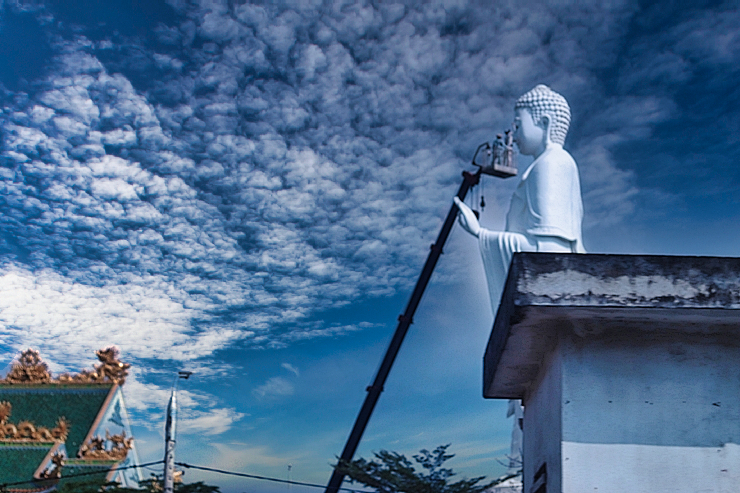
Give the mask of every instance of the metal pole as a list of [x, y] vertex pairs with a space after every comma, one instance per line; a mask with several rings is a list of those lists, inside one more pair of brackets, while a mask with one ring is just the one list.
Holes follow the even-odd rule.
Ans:
[[177, 415], [177, 387], [179, 379], [188, 379], [192, 372], [180, 371], [174, 381], [171, 396], [168, 405], [166, 418], [165, 441], [164, 474], [163, 484], [164, 488], [164, 493], [173, 493], [174, 486], [175, 466], [176, 421]]
[[165, 437], [164, 477], [164, 493], [173, 493], [175, 465], [175, 445], [176, 415], [177, 411], [176, 392], [178, 380], [176, 377], [167, 409]]
[[[458, 209], [453, 202], [436, 242], [431, 245], [431, 250], [404, 313], [398, 317], [399, 323], [372, 385], [366, 388], [367, 394], [349, 437], [340, 457], [340, 462], [351, 462], [376, 404], [383, 389], [386, 380], [410, 325], [413, 321], [413, 317], [441, 253], [456, 218]], [[458, 191], [457, 196], [460, 200], [464, 200], [470, 188], [476, 185], [479, 181], [481, 170], [475, 173], [463, 172], [463, 181]], [[344, 479], [344, 473], [335, 468], [324, 493], [337, 493]]]

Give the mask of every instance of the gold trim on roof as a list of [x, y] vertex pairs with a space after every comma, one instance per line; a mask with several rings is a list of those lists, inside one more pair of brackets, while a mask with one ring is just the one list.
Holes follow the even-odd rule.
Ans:
[[61, 453], [56, 453], [52, 456], [51, 461], [53, 468], [45, 470], [40, 473], [38, 479], [60, 479], [62, 475], [62, 468], [65, 463], [65, 456]]
[[52, 379], [47, 365], [41, 359], [38, 351], [29, 348], [21, 354], [17, 362], [13, 364], [10, 371], [4, 380], [4, 383], [18, 384], [31, 383], [50, 383]]
[[11, 384], [61, 384], [94, 383], [106, 384], [115, 383], [119, 385], [123, 385], [128, 374], [128, 370], [131, 365], [118, 360], [119, 353], [116, 347], [112, 346], [95, 352], [101, 364], [94, 365], [94, 370], [83, 370], [76, 374], [63, 373], [57, 379], [53, 379], [46, 363], [42, 361], [38, 351], [31, 349], [24, 351], [12, 367], [5, 379], [0, 379], [0, 383]]
[[[128, 451], [133, 447], [133, 437], [126, 438], [125, 429], [121, 434], [111, 435], [106, 429], [106, 435], [105, 439], [98, 436], [90, 438], [86, 443], [82, 445], [78, 454], [78, 458], [85, 460], [111, 460], [120, 461], [126, 458]], [[110, 444], [109, 448], [106, 444]]]
[[128, 374], [128, 369], [131, 365], [126, 363], [122, 363], [118, 358], [118, 349], [113, 346], [105, 349], [96, 351], [96, 355], [101, 363], [94, 366], [94, 371], [83, 370], [77, 375], [61, 374], [57, 381], [60, 383], [115, 383], [123, 385]]
[[11, 403], [4, 401], [0, 403], [0, 442], [62, 442], [66, 440], [69, 428], [69, 422], [63, 417], [59, 418], [55, 427], [51, 429], [41, 426], [36, 426], [29, 421], [25, 420], [17, 424], [9, 423], [8, 419], [11, 413], [12, 407]]

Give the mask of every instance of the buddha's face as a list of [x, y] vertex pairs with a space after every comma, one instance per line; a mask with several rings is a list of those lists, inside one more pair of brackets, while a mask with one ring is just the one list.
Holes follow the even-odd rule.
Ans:
[[513, 134], [513, 140], [517, 145], [521, 154], [531, 156], [536, 156], [541, 152], [545, 142], [544, 135], [545, 130], [542, 126], [535, 123], [529, 110], [525, 108], [517, 108], [515, 111], [515, 118], [513, 124], [514, 133]]

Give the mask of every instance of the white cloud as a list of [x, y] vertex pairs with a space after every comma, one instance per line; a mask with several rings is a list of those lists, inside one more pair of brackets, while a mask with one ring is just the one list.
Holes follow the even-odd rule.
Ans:
[[719, 12], [713, 11], [703, 12], [698, 15], [675, 27], [669, 34], [675, 43], [678, 52], [688, 55], [697, 60], [704, 60], [716, 63], [727, 64], [737, 63], [740, 58], [740, 34], [735, 27], [740, 19], [740, 14], [736, 8], [723, 8]]
[[286, 370], [294, 374], [296, 377], [300, 375], [298, 368], [288, 363], [282, 363], [281, 366], [282, 367]]
[[272, 399], [290, 396], [294, 394], [295, 389], [292, 383], [282, 377], [272, 377], [263, 384], [257, 387], [253, 390], [253, 394], [259, 399]]
[[610, 150], [612, 146], [608, 138], [600, 138], [578, 149], [576, 155], [578, 162], [582, 163], [581, 168], [582, 186], [586, 191], [583, 198], [590, 206], [584, 219], [584, 230], [595, 226], [606, 227], [619, 223], [633, 213], [635, 208], [634, 201], [638, 192], [632, 173], [618, 168]]
[[233, 424], [245, 415], [232, 409], [222, 408], [207, 411], [192, 411], [178, 417], [178, 428], [182, 433], [189, 434], [219, 435], [228, 432]]
[[[218, 403], [210, 396], [197, 392], [190, 391], [181, 388], [187, 384], [181, 383], [177, 393], [178, 419], [177, 428], [179, 434], [212, 435], [217, 435], [225, 433], [230, 430], [233, 424], [246, 415], [231, 408], [217, 407]], [[124, 387], [124, 393], [127, 406], [134, 416], [152, 415], [159, 416], [165, 413], [171, 394], [171, 389], [141, 382], [140, 377], [144, 374], [143, 369], [133, 369], [132, 374], [128, 377]], [[144, 419], [139, 421], [151, 429], [160, 430], [165, 419]], [[197, 371], [197, 378], [203, 377], [203, 371]]]
[[249, 332], [226, 328], [205, 332], [197, 332], [190, 321], [199, 314], [198, 306], [186, 307], [187, 293], [172, 290], [161, 277], [142, 278], [131, 284], [93, 286], [72, 282], [67, 278], [51, 270], [31, 271], [7, 263], [0, 278], [0, 333], [4, 334], [4, 344], [20, 350], [30, 347], [40, 348], [48, 360], [64, 364], [67, 370], [75, 369], [94, 354], [94, 350], [116, 344], [127, 357], [142, 358], [155, 358], [183, 361], [204, 357], [232, 342], [250, 336]]

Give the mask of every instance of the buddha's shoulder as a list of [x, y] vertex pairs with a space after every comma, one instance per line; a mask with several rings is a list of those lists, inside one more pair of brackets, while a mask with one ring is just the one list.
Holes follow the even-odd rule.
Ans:
[[552, 171], [573, 170], [577, 170], [575, 161], [569, 152], [559, 146], [547, 150], [540, 158], [536, 164], [535, 168], [539, 168], [539, 171], [552, 170]]

